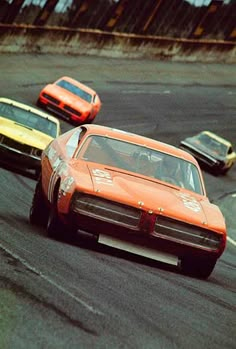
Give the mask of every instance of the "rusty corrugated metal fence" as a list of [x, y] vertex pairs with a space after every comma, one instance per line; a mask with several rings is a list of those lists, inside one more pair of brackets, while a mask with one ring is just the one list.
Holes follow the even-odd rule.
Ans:
[[236, 38], [236, 0], [226, 1], [220, 0], [202, 1], [201, 6], [196, 6], [197, 1], [177, 0], [138, 0], [134, 1], [128, 0], [38, 0], [0, 0], [0, 23], [7, 24], [25, 24], [29, 25], [74, 28], [98, 29], [103, 31], [166, 37], [176, 38], [209, 39], [228, 41], [234, 41]]

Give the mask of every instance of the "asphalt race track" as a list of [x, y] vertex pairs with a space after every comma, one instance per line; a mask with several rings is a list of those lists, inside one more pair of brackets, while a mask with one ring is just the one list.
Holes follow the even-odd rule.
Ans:
[[[126, 349], [235, 349], [236, 297], [236, 230], [234, 224], [236, 209], [236, 165], [225, 177], [215, 177], [204, 172], [204, 177], [209, 198], [220, 205], [225, 212], [230, 237], [226, 250], [209, 279], [205, 281], [183, 275], [175, 268], [118, 252], [111, 249], [80, 247], [76, 245], [49, 239], [43, 229], [32, 227], [28, 221], [29, 210], [36, 182], [31, 177], [4, 167], [0, 167], [0, 348], [5, 349], [85, 349], [89, 348]], [[149, 61], [130, 61], [90, 57], [41, 55], [0, 55], [1, 76], [0, 83], [0, 95], [34, 105], [40, 90], [44, 85], [64, 75], [69, 75], [89, 85], [99, 93], [103, 104], [95, 123], [123, 129], [177, 145], [181, 139], [205, 129], [218, 133], [236, 144], [236, 85], [235, 66], [226, 65], [185, 64]], [[63, 132], [73, 127], [62, 120], [61, 124]]]

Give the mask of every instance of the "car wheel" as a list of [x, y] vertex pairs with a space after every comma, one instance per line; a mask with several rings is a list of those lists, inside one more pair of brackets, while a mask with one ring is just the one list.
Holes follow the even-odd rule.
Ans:
[[204, 279], [207, 279], [210, 275], [215, 267], [216, 261], [215, 259], [200, 259], [189, 257], [183, 257], [181, 260], [181, 269], [183, 273], [189, 275]]
[[65, 228], [63, 223], [60, 219], [58, 215], [57, 204], [57, 195], [56, 195], [51, 206], [51, 207], [48, 218], [47, 225], [47, 233], [49, 237], [61, 240], [64, 238], [64, 228]]
[[35, 225], [42, 226], [46, 225], [48, 219], [49, 211], [44, 198], [42, 188], [42, 183], [41, 178], [40, 176], [36, 185], [34, 194], [30, 210], [29, 219], [31, 224]]
[[47, 230], [48, 236], [49, 236], [53, 238], [58, 238], [60, 234], [59, 235], [60, 227], [59, 221], [56, 210], [53, 205], [50, 211], [47, 224]]
[[221, 171], [221, 175], [226, 175], [229, 170], [231, 169], [232, 165], [231, 163], [230, 167], [227, 168]]
[[40, 108], [43, 108], [43, 105], [39, 99], [36, 101], [36, 105]]
[[40, 177], [41, 173], [41, 169], [37, 169], [39, 168], [35, 169], [34, 179], [35, 178], [37, 181]]

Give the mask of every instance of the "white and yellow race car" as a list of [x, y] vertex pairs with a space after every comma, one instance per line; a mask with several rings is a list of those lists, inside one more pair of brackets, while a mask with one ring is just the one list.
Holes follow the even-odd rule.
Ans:
[[210, 131], [203, 131], [194, 136], [189, 137], [184, 140], [180, 142], [180, 148], [184, 149], [193, 155], [197, 160], [202, 168], [208, 170], [216, 175], [225, 174], [233, 165], [236, 161], [236, 154], [233, 148], [232, 143]]

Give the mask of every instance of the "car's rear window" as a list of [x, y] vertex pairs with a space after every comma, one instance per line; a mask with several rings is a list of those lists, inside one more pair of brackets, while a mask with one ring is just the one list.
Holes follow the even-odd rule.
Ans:
[[215, 138], [212, 137], [207, 134], [203, 133], [200, 133], [197, 137], [196, 135], [196, 140], [202, 148], [209, 153], [210, 153], [221, 156], [223, 157], [227, 155], [228, 151], [228, 146]]
[[4, 117], [28, 128], [37, 130], [50, 136], [54, 138], [57, 136], [57, 124], [50, 120], [32, 112], [28, 110], [23, 109], [12, 104], [4, 103], [5, 102], [0, 102], [0, 116]]
[[67, 90], [73, 94], [77, 96], [90, 103], [91, 103], [92, 99], [92, 95], [71, 83], [63, 79], [59, 81], [55, 84]]
[[153, 178], [193, 191], [199, 194], [203, 194], [203, 188], [198, 168], [193, 163], [166, 153], [139, 145], [112, 138], [99, 136], [89, 136], [83, 145], [77, 156], [82, 159], [88, 161], [114, 167], [123, 170]]

